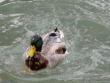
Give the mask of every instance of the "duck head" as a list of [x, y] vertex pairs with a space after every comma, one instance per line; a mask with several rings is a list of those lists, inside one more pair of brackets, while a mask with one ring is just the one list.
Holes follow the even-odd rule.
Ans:
[[38, 35], [33, 35], [35, 36], [32, 36], [30, 45], [35, 47], [36, 49], [36, 51], [41, 52], [42, 48], [43, 42], [42, 38]]
[[30, 57], [34, 57], [32, 56], [36, 55], [37, 52], [41, 52], [42, 48], [43, 42], [42, 38], [38, 35], [35, 35], [31, 37], [31, 40], [29, 49], [27, 51], [27, 56]]

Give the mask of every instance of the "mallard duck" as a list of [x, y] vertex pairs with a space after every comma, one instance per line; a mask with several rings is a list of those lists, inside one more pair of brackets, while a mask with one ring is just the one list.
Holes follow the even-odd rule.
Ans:
[[59, 30], [56, 28], [55, 30], [48, 33], [42, 37], [44, 42], [42, 50], [43, 55], [47, 58], [48, 62], [48, 67], [50, 68], [54, 68], [55, 67], [64, 60], [68, 53], [66, 49], [65, 43], [64, 40], [64, 33], [60, 30]]
[[38, 35], [33, 35], [35, 36], [32, 36], [30, 45], [27, 49], [24, 55], [25, 55], [25, 64], [30, 70], [35, 71], [46, 68], [48, 63], [48, 61], [41, 53], [43, 42], [42, 38]]
[[65, 48], [65, 43], [63, 41], [64, 36], [63, 32], [57, 29], [57, 28], [53, 31], [52, 31], [41, 37], [42, 36], [36, 35], [32, 36], [30, 45], [27, 49], [25, 53], [26, 58], [25, 59], [25, 65], [31, 70], [35, 71], [47, 68], [53, 68], [63, 61], [67, 54], [66, 47]]

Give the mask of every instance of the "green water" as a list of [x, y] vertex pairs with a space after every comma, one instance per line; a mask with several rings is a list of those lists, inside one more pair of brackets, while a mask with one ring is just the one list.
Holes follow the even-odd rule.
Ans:
[[[110, 81], [110, 0], [0, 0], [0, 83], [109, 83]], [[64, 62], [60, 65], [54, 69], [50, 70], [44, 70], [37, 72], [34, 73], [36, 74], [24, 73], [24, 72], [22, 56], [27, 46], [29, 39], [32, 34], [33, 33], [44, 34], [54, 29], [54, 27], [58, 27], [58, 28], [63, 30], [65, 35], [65, 40], [67, 48], [69, 52], [69, 54]]]

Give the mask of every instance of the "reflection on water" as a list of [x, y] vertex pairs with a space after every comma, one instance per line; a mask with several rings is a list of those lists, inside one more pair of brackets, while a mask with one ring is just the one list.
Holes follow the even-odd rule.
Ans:
[[[34, 83], [38, 82], [44, 83], [42, 82], [49, 83], [47, 82], [57, 83], [55, 82], [62, 83], [109, 83], [110, 75], [110, 65], [110, 52], [109, 54], [110, 48], [110, 27], [109, 20], [110, 14], [110, 1], [108, 0], [84, 0], [86, 1], [80, 0], [75, 0], [77, 1], [71, 0], [25, 0], [0, 0], [0, 83]], [[63, 30], [65, 34], [65, 38], [67, 47], [69, 52], [69, 55], [63, 63], [56, 68], [51, 70], [44, 70], [33, 73], [26, 73], [24, 70], [23, 62], [22, 57], [23, 53], [28, 45], [30, 37], [33, 33], [43, 34], [54, 29], [56, 26]]]

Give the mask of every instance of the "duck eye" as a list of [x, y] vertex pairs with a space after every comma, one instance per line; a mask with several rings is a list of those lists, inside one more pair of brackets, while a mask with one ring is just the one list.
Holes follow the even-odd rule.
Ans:
[[50, 33], [49, 37], [50, 36], [57, 36], [56, 33]]

